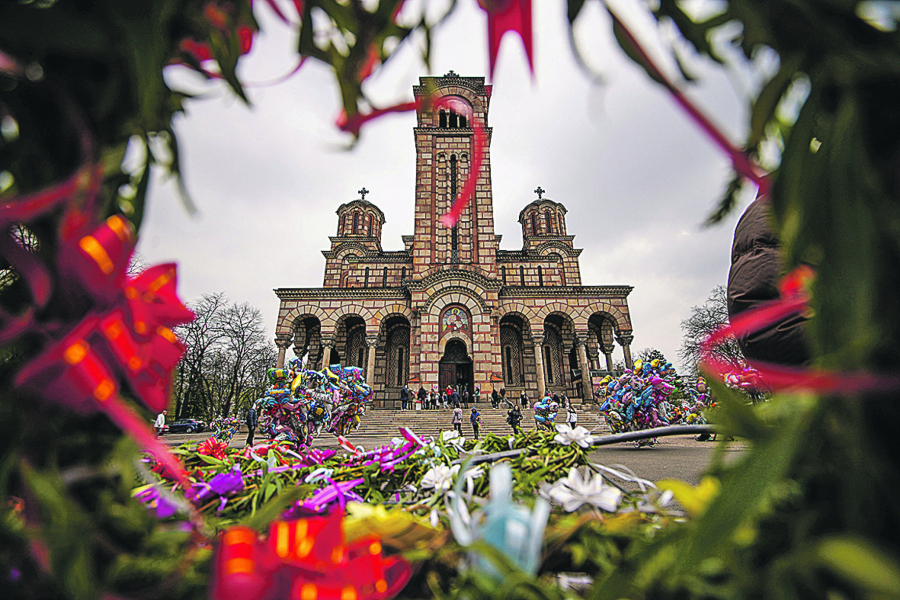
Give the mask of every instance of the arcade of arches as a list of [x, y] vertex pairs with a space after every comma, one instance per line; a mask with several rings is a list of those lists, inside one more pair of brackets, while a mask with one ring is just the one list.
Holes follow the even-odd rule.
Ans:
[[[581, 252], [567, 233], [565, 206], [546, 197], [543, 188], [519, 214], [523, 243], [520, 250], [501, 250], [494, 229], [489, 150], [485, 152], [476, 193], [454, 228], [446, 228], [438, 223], [469, 174], [475, 139], [471, 123], [485, 123], [492, 89], [481, 77], [461, 77], [452, 72], [442, 77], [424, 77], [414, 91], [418, 98], [429, 92], [446, 98], [436, 115], [422, 102], [415, 129], [416, 158], [415, 233], [402, 237], [404, 250], [384, 251], [380, 242], [385, 215], [365, 197], [370, 192], [362, 187], [359, 198], [337, 208], [337, 232], [328, 251], [322, 288], [279, 288], [280, 309], [276, 332], [280, 366], [284, 364], [289, 349], [314, 369], [338, 362], [363, 368], [366, 380], [374, 388], [376, 406], [398, 406], [400, 386], [418, 387], [479, 386], [483, 393], [502, 388], [517, 396], [523, 389], [532, 399], [547, 389], [591, 402], [592, 379], [613, 370], [613, 354], [618, 344], [625, 364], [631, 366], [630, 346], [633, 336], [627, 299], [631, 286], [582, 286], [579, 259]], [[490, 144], [490, 127], [484, 141]]]

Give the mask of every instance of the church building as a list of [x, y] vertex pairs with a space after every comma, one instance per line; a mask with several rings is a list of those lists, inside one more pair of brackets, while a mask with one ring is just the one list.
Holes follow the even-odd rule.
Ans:
[[[567, 232], [565, 206], [546, 197], [541, 187], [518, 215], [524, 243], [520, 249], [500, 250], [500, 237], [494, 230], [488, 109], [493, 88], [480, 77], [463, 77], [451, 72], [441, 77], [423, 77], [414, 89], [417, 99], [442, 97], [439, 103], [424, 103], [417, 112], [414, 216], [414, 232], [403, 236], [403, 250], [382, 250], [381, 235], [386, 215], [364, 196], [369, 192], [363, 188], [359, 198], [338, 206], [337, 234], [330, 239], [322, 288], [276, 288], [280, 304], [276, 335], [279, 367], [283, 366], [288, 348], [298, 357], [307, 356], [309, 369], [337, 363], [361, 367], [375, 394], [375, 406], [399, 406], [399, 388], [466, 386], [470, 392], [479, 385], [483, 398], [493, 389], [506, 388], [508, 397], [516, 397], [524, 390], [532, 400], [547, 389], [589, 402], [593, 399], [591, 375], [613, 370], [612, 353], [616, 342], [622, 346], [626, 366], [631, 366], [632, 327], [627, 300], [631, 285], [582, 286], [578, 250]], [[454, 228], [446, 227], [439, 222], [470, 175], [477, 139], [484, 139], [483, 158], [474, 195]], [[477, 136], [473, 124], [482, 124], [484, 136]]]

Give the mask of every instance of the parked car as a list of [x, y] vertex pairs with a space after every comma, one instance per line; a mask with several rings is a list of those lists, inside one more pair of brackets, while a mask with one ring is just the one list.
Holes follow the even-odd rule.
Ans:
[[206, 429], [206, 424], [202, 421], [194, 419], [181, 419], [175, 421], [168, 425], [167, 433], [189, 433], [201, 432]]

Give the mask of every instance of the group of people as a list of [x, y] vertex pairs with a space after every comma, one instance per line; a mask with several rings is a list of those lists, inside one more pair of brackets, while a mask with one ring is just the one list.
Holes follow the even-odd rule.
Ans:
[[401, 410], [412, 410], [420, 408], [425, 410], [444, 409], [453, 408], [456, 404], [460, 404], [468, 410], [470, 402], [477, 404], [480, 400], [481, 391], [479, 386], [475, 386], [474, 391], [470, 394], [469, 390], [464, 386], [453, 387], [448, 385], [446, 389], [440, 391], [435, 384], [429, 392], [421, 385], [415, 396], [411, 396], [409, 388], [404, 385], [400, 391]]

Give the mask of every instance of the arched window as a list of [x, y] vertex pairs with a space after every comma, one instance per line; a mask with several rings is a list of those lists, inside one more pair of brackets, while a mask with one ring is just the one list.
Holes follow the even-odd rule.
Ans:
[[532, 212], [530, 216], [531, 232], [532, 235], [536, 235], [539, 233], [538, 232], [536, 224], [536, 213]]
[[401, 277], [401, 286], [403, 283], [406, 279], [407, 270], [406, 267], [404, 267], [402, 268]]
[[364, 285], [364, 287], [368, 287], [369, 281], [370, 268], [366, 266], [365, 270]]
[[438, 127], [443, 129], [448, 128], [452, 129], [463, 128], [467, 128], [472, 118], [472, 108], [468, 101], [459, 96], [449, 96], [438, 99], [437, 103], [439, 107], [438, 118]]
[[382, 286], [383, 287], [387, 287], [388, 268], [384, 267], [383, 269]]
[[355, 235], [356, 234], [358, 233], [359, 223], [359, 213], [358, 211], [354, 211], [353, 216], [353, 225], [351, 234]]
[[526, 285], [525, 278], [525, 273], [524, 266], [520, 266], [519, 269], [520, 283], [521, 287]]
[[538, 285], [542, 288], [544, 284], [543, 281], [543, 275], [542, 266], [538, 266]]
[[553, 233], [553, 226], [550, 211], [546, 210], [548, 211], [544, 211], [545, 222], [546, 232], [549, 233]]
[[506, 275], [506, 267], [504, 266], [502, 267], [501, 268], [502, 280], [502, 284], [505, 285], [507, 284]]
[[[405, 384], [404, 378], [405, 374], [405, 369], [399, 367], [396, 371], [396, 386], [399, 387]], [[397, 348], [397, 365], [405, 365], [405, 355], [404, 357], [405, 349], [402, 347]]]
[[374, 217], [370, 214], [367, 215], [368, 219], [368, 234], [367, 232], [368, 237], [372, 237], [373, 218]]
[[544, 362], [546, 382], [549, 386], [554, 383], [553, 376], [554, 371], [551, 359], [552, 355], [551, 349], [549, 345], [543, 346]]

